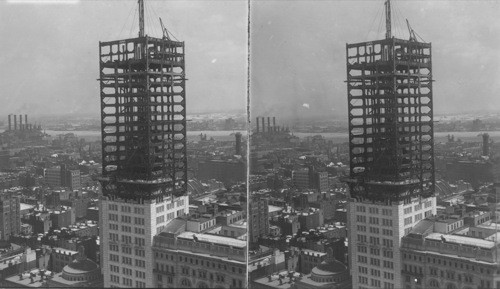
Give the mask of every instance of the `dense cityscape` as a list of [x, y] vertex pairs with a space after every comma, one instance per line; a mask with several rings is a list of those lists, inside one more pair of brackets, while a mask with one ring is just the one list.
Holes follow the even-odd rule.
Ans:
[[[220, 110], [190, 113], [190, 88], [198, 83], [188, 82], [191, 70], [186, 70], [190, 43], [177, 39], [160, 18], [161, 34], [153, 37], [146, 29], [152, 9], [146, 0], [134, 1], [137, 17], [132, 38], [100, 39], [96, 56], [98, 94], [93, 96], [101, 107], [89, 113], [34, 113], [29, 108], [17, 109], [0, 116], [0, 288], [204, 288], [307, 289], [322, 288], [447, 289], [500, 288], [499, 217], [500, 177], [500, 113], [488, 111], [473, 113], [435, 113], [436, 87], [431, 43], [422, 40], [407, 20], [408, 38], [396, 35], [390, 0], [383, 1], [384, 38], [345, 44], [344, 63], [334, 63], [347, 71], [345, 111], [328, 117], [312, 112], [308, 103], [299, 104], [305, 114], [292, 116], [283, 111], [250, 109], [230, 109], [219, 103]], [[231, 97], [244, 99], [244, 94]]]

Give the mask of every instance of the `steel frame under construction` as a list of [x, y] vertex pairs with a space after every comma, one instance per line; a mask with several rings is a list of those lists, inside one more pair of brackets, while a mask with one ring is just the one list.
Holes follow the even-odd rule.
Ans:
[[347, 65], [347, 79], [350, 156], [350, 189], [352, 197], [377, 201], [396, 201], [407, 200], [418, 195], [424, 197], [432, 195], [434, 183], [433, 120], [431, 44], [391, 37], [381, 40], [346, 45]]
[[104, 195], [113, 195], [128, 199], [150, 199], [172, 194], [177, 196], [185, 194], [187, 186], [186, 130], [185, 72], [184, 42], [174, 41], [164, 37], [163, 39], [141, 35], [137, 38], [99, 43], [100, 66], [100, 84], [103, 174], [102, 182]]

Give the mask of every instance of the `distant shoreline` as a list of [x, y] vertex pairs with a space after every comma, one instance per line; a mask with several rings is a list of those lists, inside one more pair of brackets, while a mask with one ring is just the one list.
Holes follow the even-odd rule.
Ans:
[[[482, 138], [478, 134], [488, 133], [490, 135], [490, 139], [494, 141], [500, 141], [500, 131], [462, 132], [434, 132], [434, 139], [439, 142], [446, 141], [448, 135], [453, 135], [455, 140], [461, 139], [463, 141], [472, 141], [481, 142]], [[188, 139], [192, 140], [199, 137], [200, 134], [206, 134], [208, 139], [212, 137], [218, 140], [227, 140], [234, 139], [234, 133], [239, 132], [244, 136], [248, 135], [246, 131], [239, 130], [237, 131], [187, 131]], [[320, 135], [327, 139], [331, 139], [337, 143], [349, 141], [347, 133], [316, 133], [292, 132], [292, 134], [300, 138], [304, 138], [310, 136]], [[59, 134], [69, 133], [73, 133], [79, 137], [86, 139], [100, 140], [100, 131], [64, 131], [46, 130], [47, 133], [53, 137]]]

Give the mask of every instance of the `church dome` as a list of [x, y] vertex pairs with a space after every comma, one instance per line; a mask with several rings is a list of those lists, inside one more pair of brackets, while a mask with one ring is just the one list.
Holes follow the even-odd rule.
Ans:
[[345, 265], [338, 261], [334, 259], [329, 259], [331, 260], [326, 260], [316, 267], [313, 268], [312, 271], [314, 274], [321, 275], [330, 275], [334, 274], [343, 273], [347, 271], [347, 267]]
[[69, 264], [64, 267], [62, 271], [62, 278], [71, 281], [91, 281], [99, 278], [100, 270], [99, 266], [94, 262], [86, 258], [83, 247], [82, 245], [79, 249], [79, 254], [77, 258]]
[[76, 274], [81, 273], [86, 273], [91, 272], [99, 268], [97, 264], [94, 262], [88, 259], [80, 260], [77, 259], [72, 262], [63, 268], [63, 271], [68, 271], [68, 273]]

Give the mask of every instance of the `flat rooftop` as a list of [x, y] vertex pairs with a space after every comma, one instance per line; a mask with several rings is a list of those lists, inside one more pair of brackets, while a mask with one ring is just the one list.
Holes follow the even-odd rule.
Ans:
[[487, 249], [489, 249], [494, 248], [495, 244], [495, 242], [488, 240], [463, 236], [453, 235], [449, 235], [438, 233], [431, 233], [425, 238], [427, 239], [437, 241], [441, 241], [443, 236], [444, 238], [446, 243], [452, 243], [456, 244], [465, 245]]
[[277, 206], [269, 205], [268, 206], [268, 211], [269, 213], [278, 212], [283, 210], [283, 208]]
[[191, 232], [184, 232], [180, 234], [179, 233], [178, 237], [183, 239], [194, 240], [194, 236], [196, 236], [197, 240], [201, 242], [211, 243], [225, 245], [238, 248], [245, 248], [246, 246], [246, 241], [244, 241], [228, 237], [221, 236], [217, 235], [203, 234], [198, 234]]

